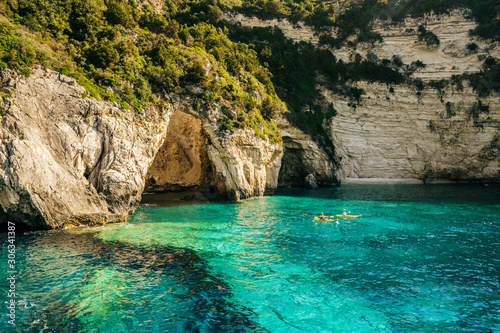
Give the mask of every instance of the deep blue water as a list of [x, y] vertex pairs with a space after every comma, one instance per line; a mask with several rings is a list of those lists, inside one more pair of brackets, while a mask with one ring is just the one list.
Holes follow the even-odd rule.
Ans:
[[[16, 326], [8, 325], [7, 271], [3, 268], [1, 277], [3, 307], [0, 331], [35, 332], [500, 332], [500, 187], [478, 185], [343, 185], [339, 187], [312, 190], [291, 188], [279, 190], [276, 195], [234, 203], [224, 202], [140, 207], [127, 223], [68, 231], [34, 232], [16, 235]], [[359, 219], [341, 219], [337, 222], [315, 222], [313, 216], [339, 214], [344, 208], [354, 214], [363, 214]], [[7, 235], [1, 234], [3, 264], [7, 262]]]

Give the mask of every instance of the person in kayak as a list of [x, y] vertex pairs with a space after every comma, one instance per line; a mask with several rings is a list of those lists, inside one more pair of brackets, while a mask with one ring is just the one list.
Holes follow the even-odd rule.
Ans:
[[343, 216], [347, 216], [347, 213], [345, 209], [343, 209]]
[[323, 220], [325, 220], [325, 217], [323, 213], [321, 213], [320, 219]]

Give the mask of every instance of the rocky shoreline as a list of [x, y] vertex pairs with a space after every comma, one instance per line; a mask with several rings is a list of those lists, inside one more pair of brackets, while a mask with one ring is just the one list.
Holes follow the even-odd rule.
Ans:
[[[0, 156], [0, 188], [1, 222], [12, 221], [23, 223], [34, 229], [50, 229], [85, 224], [92, 225], [123, 221], [138, 207], [145, 189], [154, 192], [155, 188], [188, 190], [195, 189], [212, 197], [239, 200], [271, 193], [276, 191], [283, 153], [283, 146], [258, 138], [252, 130], [239, 129], [232, 133], [219, 132], [216, 121], [219, 110], [209, 110], [209, 117], [196, 113], [187, 103], [166, 104], [164, 109], [149, 108], [138, 112], [121, 108], [117, 103], [105, 102], [86, 97], [86, 91], [73, 79], [48, 69], [36, 68], [28, 78], [12, 70], [4, 69], [0, 74], [2, 96], [0, 137], [2, 141]], [[309, 148], [315, 144], [311, 143], [299, 149], [302, 160], [310, 159]], [[314, 159], [328, 166], [327, 156], [319, 154]], [[291, 175], [304, 178], [306, 174]], [[302, 172], [315, 172], [310, 168]]]

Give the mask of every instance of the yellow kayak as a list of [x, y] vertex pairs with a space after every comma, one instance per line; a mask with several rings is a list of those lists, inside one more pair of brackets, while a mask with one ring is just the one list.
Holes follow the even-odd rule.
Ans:
[[347, 218], [357, 218], [363, 216], [361, 215], [341, 215], [337, 214], [336, 217]]
[[315, 221], [330, 222], [334, 222], [338, 221], [337, 219], [333, 220], [334, 219], [330, 219], [324, 218], [326, 219], [322, 219], [319, 217], [315, 217], [314, 220]]

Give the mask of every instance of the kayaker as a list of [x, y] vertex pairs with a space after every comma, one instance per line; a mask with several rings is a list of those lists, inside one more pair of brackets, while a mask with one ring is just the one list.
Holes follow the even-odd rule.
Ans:
[[347, 213], [345, 209], [343, 209], [343, 216], [347, 216]]
[[323, 220], [325, 219], [325, 217], [323, 213], [321, 213], [320, 219]]

